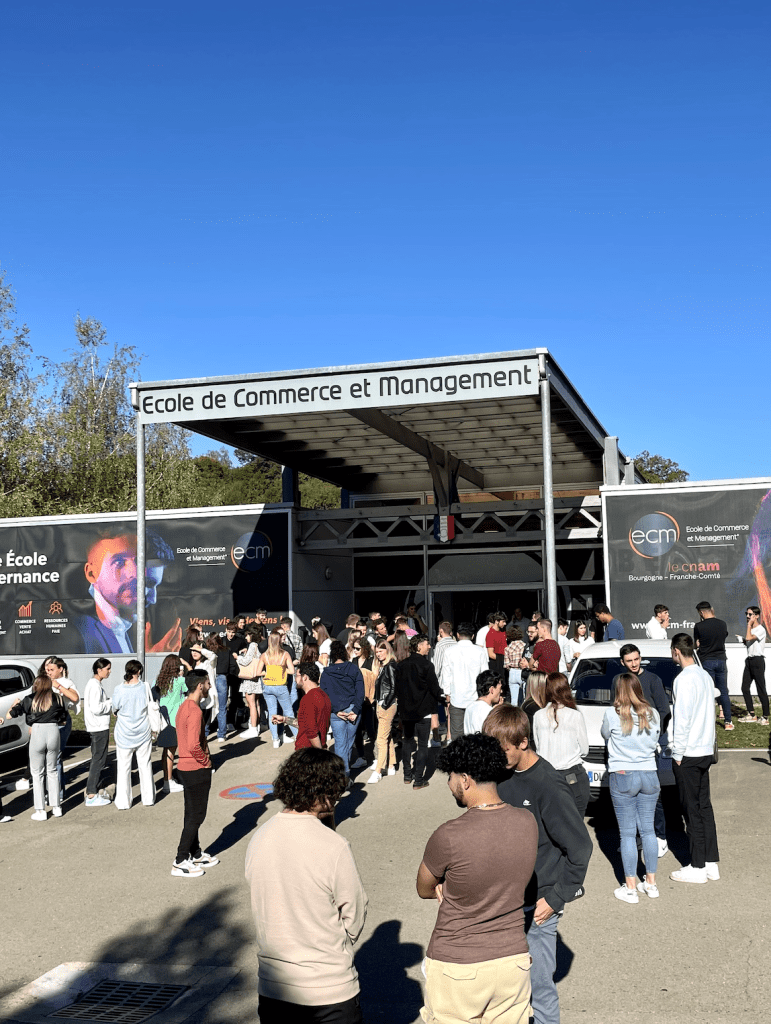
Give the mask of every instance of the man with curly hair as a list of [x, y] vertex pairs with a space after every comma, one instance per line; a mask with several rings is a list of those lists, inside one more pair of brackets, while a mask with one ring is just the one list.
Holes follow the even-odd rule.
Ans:
[[247, 848], [245, 874], [251, 890], [251, 905], [256, 927], [258, 950], [258, 1011], [261, 1024], [315, 1024], [323, 1021], [338, 1024], [362, 1024], [358, 975], [353, 963], [353, 947], [364, 926], [368, 902], [348, 840], [321, 823], [320, 816], [331, 814], [347, 785], [342, 759], [328, 750], [311, 746], [295, 751], [281, 766], [274, 782], [274, 795], [285, 807], [256, 831]]
[[478, 733], [457, 737], [437, 758], [437, 768], [448, 775], [448, 786], [459, 807], [466, 807], [466, 813], [440, 826], [429, 839], [416, 879], [419, 897], [439, 900], [438, 916], [424, 963], [425, 1004], [421, 1011], [421, 1020], [438, 1024], [486, 1019], [508, 1024], [527, 1024], [530, 1012], [530, 959], [524, 928], [525, 889], [535, 866], [538, 836], [536, 821], [527, 810], [510, 806], [498, 796], [497, 781], [506, 775], [506, 759], [496, 738]]

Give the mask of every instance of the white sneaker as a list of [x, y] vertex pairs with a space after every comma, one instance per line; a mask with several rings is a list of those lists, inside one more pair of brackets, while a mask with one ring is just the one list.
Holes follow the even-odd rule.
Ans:
[[189, 859], [195, 867], [203, 868], [217, 866], [220, 862], [218, 858], [203, 851], [198, 857], [190, 857]]
[[369, 770], [374, 771], [378, 770], [377, 769], [377, 760], [374, 760], [370, 766], [369, 765]]
[[173, 779], [169, 780], [165, 780], [163, 784], [163, 792], [169, 793], [184, 792], [184, 787]]
[[668, 844], [666, 839], [662, 839], [657, 837], [658, 853], [658, 858], [660, 859], [664, 857], [669, 851]]
[[628, 889], [625, 884], [614, 890], [614, 896], [620, 900], [631, 904], [635, 904], [639, 903], [639, 897], [636, 891]]
[[204, 870], [200, 867], [196, 866], [189, 858], [179, 863], [173, 862], [170, 875], [178, 877], [199, 877], [205, 874]]
[[649, 898], [658, 898], [660, 895], [658, 888], [654, 883], [648, 883], [645, 881], [638, 882], [637, 888], [638, 892], [646, 894]]
[[280, 748], [281, 744], [281, 740], [274, 740], [273, 743], [273, 748], [276, 749]]
[[245, 730], [244, 735], [248, 737], [255, 737], [260, 735], [259, 728], [260, 727], [248, 725]]
[[392, 766], [388, 768], [387, 773], [388, 776], [392, 776], [396, 775], [396, 766]]
[[12, 821], [13, 820], [12, 816], [8, 815], [7, 815], [0, 817], [0, 823], [7, 823]]
[[381, 779], [381, 773], [377, 772], [378, 771], [373, 771], [370, 777], [367, 781], [368, 785], [369, 784], [379, 783]]
[[92, 796], [87, 796], [85, 799], [85, 807], [95, 807], [108, 806], [111, 801], [100, 793]]
[[61, 817], [63, 814], [63, 810], [61, 806], [53, 806], [52, 809], [52, 813], [54, 817]]
[[21, 778], [15, 782], [15, 790], [20, 791], [26, 791], [30, 789], [30, 782], [25, 778]]
[[706, 868], [697, 869], [691, 865], [687, 865], [671, 873], [669, 877], [674, 881], [701, 884], [707, 883], [707, 873]]
[[47, 812], [44, 810], [35, 810], [31, 816], [32, 820], [39, 821], [47, 820]]
[[708, 881], [709, 880], [716, 881], [720, 879], [719, 867], [717, 862], [705, 862], [705, 868]]

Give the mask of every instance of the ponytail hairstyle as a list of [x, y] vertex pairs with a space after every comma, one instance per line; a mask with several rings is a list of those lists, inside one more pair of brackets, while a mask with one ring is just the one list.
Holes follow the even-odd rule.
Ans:
[[143, 668], [142, 663], [135, 659], [131, 659], [125, 664], [124, 681], [128, 682], [135, 677], [141, 677], [143, 673]]
[[614, 707], [620, 718], [622, 735], [627, 736], [632, 733], [633, 725], [632, 711], [638, 716], [638, 734], [643, 732], [650, 733], [652, 726], [651, 713], [653, 709], [645, 700], [638, 677], [629, 673], [623, 673], [616, 680]]

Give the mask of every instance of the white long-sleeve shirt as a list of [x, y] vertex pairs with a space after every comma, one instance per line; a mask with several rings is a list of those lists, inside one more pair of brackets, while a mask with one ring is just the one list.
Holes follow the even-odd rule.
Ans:
[[112, 708], [111, 701], [106, 695], [100, 680], [93, 676], [86, 684], [83, 697], [83, 710], [86, 730], [91, 733], [109, 730]]
[[713, 755], [716, 734], [714, 700], [716, 690], [713, 681], [705, 670], [694, 664], [684, 668], [675, 678], [673, 689], [673, 716], [672, 757], [679, 762], [685, 756], [698, 758]]
[[469, 639], [463, 638], [445, 652], [442, 670], [442, 690], [449, 695], [451, 705], [458, 709], [465, 709], [477, 699], [476, 680], [480, 673], [489, 669], [489, 660], [486, 649], [475, 645]]
[[651, 639], [667, 639], [667, 633], [666, 629], [658, 619], [654, 615], [646, 625], [645, 629], [647, 637]]
[[566, 707], [559, 707], [557, 711], [557, 720], [555, 725], [553, 704], [549, 704], [544, 708], [537, 711], [533, 719], [533, 736], [537, 752], [557, 770], [564, 770], [575, 766], [588, 754], [589, 746], [584, 717], [580, 711]]

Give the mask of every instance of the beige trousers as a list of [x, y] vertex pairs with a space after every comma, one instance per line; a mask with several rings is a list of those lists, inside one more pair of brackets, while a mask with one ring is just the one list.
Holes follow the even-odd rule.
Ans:
[[423, 967], [426, 979], [424, 1007], [420, 1011], [421, 1019], [428, 1024], [468, 1024], [473, 1021], [483, 1024], [527, 1024], [530, 1016], [530, 955], [526, 953], [472, 964], [455, 964], [425, 958]]
[[377, 753], [377, 771], [382, 774], [390, 767], [396, 765], [396, 751], [392, 737], [392, 725], [396, 712], [397, 705], [395, 701], [389, 708], [384, 710], [380, 704], [376, 705], [377, 724], [378, 724], [376, 741]]

